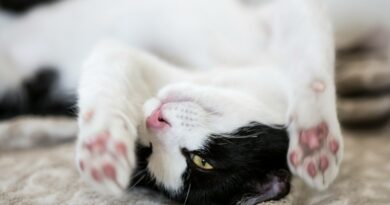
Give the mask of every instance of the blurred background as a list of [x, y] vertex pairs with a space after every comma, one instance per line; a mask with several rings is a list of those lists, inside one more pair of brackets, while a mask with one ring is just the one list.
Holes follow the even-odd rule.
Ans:
[[[295, 181], [292, 193], [285, 199], [269, 204], [295, 204], [336, 205], [340, 204], [361, 205], [371, 204], [380, 205], [390, 204], [390, 70], [390, 36], [387, 29], [390, 28], [389, 1], [349, 0], [328, 0], [329, 4], [336, 9], [332, 10], [333, 22], [336, 26], [337, 42], [336, 79], [338, 100], [337, 105], [339, 117], [344, 131], [346, 143], [346, 153], [340, 175], [334, 185], [330, 189], [320, 193], [309, 190], [301, 182]], [[60, 141], [72, 141], [77, 128], [72, 118], [57, 117], [53, 118], [47, 117], [38, 119], [34, 117], [25, 117], [0, 122], [0, 204], [173, 204], [157, 194], [143, 190], [138, 190], [126, 198], [116, 199], [96, 194], [81, 182], [73, 165], [73, 143], [53, 146], [43, 146], [51, 143], [47, 133], [35, 133], [31, 139], [22, 139], [27, 126], [47, 126], [62, 127], [64, 131]], [[36, 8], [45, 7], [51, 4], [58, 4], [57, 0], [0, 0], [0, 33], [10, 21], [27, 15]], [[361, 18], [360, 14], [372, 13], [384, 12], [369, 22], [366, 18], [361, 20], [362, 28], [368, 23], [375, 26], [385, 25], [384, 29], [374, 29], [373, 33], [368, 32], [364, 35], [350, 36], [359, 25], [352, 26], [347, 22], [338, 22], [338, 16], [346, 15], [345, 7], [356, 12], [349, 18]], [[33, 140], [38, 146], [32, 149], [19, 149], [24, 146], [14, 146], [15, 139], [19, 144], [28, 143]], [[265, 0], [240, 0], [249, 6], [256, 6]], [[338, 6], [341, 1], [346, 5]], [[351, 41], [339, 38], [343, 36]], [[77, 18], [70, 15], [77, 23]], [[34, 35], [32, 32], [25, 35]]]

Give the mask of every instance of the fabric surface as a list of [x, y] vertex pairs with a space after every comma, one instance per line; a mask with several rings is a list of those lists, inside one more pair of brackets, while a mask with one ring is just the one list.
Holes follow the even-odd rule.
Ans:
[[345, 52], [339, 52], [336, 74], [336, 82], [339, 99], [338, 100], [338, 112], [340, 121], [345, 125], [359, 126], [370, 125], [376, 125], [384, 123], [390, 120], [390, 59], [381, 52], [374, 52], [370, 50], [353, 50]]
[[[81, 204], [86, 205], [91, 204], [144, 205], [175, 205], [171, 202], [158, 194], [147, 190], [135, 189], [126, 196], [119, 199], [98, 194], [90, 187], [81, 181], [74, 165], [74, 143], [69, 143], [62, 145], [28, 150], [0, 151], [0, 204], [44, 205], [59, 204]], [[312, 191], [297, 179], [294, 179], [292, 192], [283, 200], [265, 203], [275, 205], [288, 205], [292, 204], [301, 205], [384, 205], [390, 204], [390, 134], [390, 125], [381, 130], [358, 132], [345, 131], [345, 155], [340, 174], [335, 183], [327, 190], [323, 192]]]

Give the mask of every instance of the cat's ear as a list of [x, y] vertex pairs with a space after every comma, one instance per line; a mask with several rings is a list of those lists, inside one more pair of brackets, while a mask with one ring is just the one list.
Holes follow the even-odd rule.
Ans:
[[266, 179], [252, 181], [245, 185], [249, 192], [246, 193], [238, 199], [237, 205], [256, 205], [262, 202], [272, 200], [277, 200], [282, 198], [287, 195], [290, 191], [290, 185], [291, 175], [289, 171], [285, 170], [278, 170], [270, 173], [264, 178]]
[[266, 38], [265, 42], [267, 42], [266, 49], [273, 59], [284, 66], [293, 68], [298, 66], [302, 67], [319, 67], [332, 65], [334, 60], [334, 48], [333, 31], [328, 13], [325, 4], [323, 0], [270, 0], [260, 7], [258, 13]]

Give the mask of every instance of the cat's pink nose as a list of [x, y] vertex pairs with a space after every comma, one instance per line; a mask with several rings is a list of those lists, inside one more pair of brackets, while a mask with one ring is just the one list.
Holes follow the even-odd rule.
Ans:
[[161, 129], [170, 126], [168, 122], [163, 118], [161, 108], [159, 108], [153, 112], [146, 120], [147, 127], [150, 128], [157, 129]]

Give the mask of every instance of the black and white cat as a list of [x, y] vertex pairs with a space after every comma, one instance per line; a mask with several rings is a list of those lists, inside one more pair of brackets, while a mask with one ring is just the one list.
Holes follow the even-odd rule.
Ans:
[[[103, 193], [123, 193], [131, 179], [130, 173], [135, 173], [134, 184], [145, 184], [161, 191], [171, 198], [187, 204], [252, 204], [282, 197], [289, 192], [289, 174], [287, 170], [287, 158], [291, 171], [301, 177], [310, 185], [319, 189], [325, 189], [336, 177], [342, 157], [343, 144], [335, 107], [335, 90], [333, 80], [333, 66], [334, 50], [330, 25], [321, 14], [322, 8], [308, 1], [276, 1], [254, 10], [247, 10], [234, 0], [230, 2], [234, 13], [242, 13], [241, 17], [246, 17], [238, 25], [254, 23], [247, 28], [257, 28], [257, 41], [264, 44], [248, 44], [258, 48], [249, 61], [241, 60], [239, 54], [230, 55], [229, 50], [217, 50], [225, 44], [212, 46], [211, 41], [226, 37], [224, 33], [217, 32], [221, 37], [201, 41], [210, 42], [203, 53], [210, 52], [204, 57], [223, 55], [222, 59], [214, 58], [219, 65], [214, 69], [198, 71], [189, 71], [181, 66], [174, 66], [150, 55], [121, 43], [107, 42], [100, 44], [87, 59], [83, 67], [78, 91], [79, 123], [80, 130], [77, 149], [77, 159], [81, 175]], [[149, 153], [146, 157], [133, 153], [137, 142]], [[232, 60], [240, 60], [242, 65], [235, 69]], [[240, 43], [233, 51], [245, 51]], [[227, 49], [234, 44], [227, 41]], [[141, 165], [135, 166], [142, 156]], [[256, 34], [248, 29], [245, 33]], [[207, 23], [215, 20], [207, 18]]]
[[[78, 88], [79, 132], [77, 147], [77, 165], [82, 177], [102, 193], [121, 194], [131, 186], [145, 186], [161, 191], [169, 197], [185, 204], [252, 204], [285, 196], [289, 192], [290, 170], [312, 187], [325, 190], [337, 175], [343, 152], [343, 143], [335, 108], [334, 65], [334, 45], [332, 31], [321, 2], [306, 0], [268, 1], [257, 6], [248, 6], [237, 0], [194, 0], [183, 2], [178, 0], [150, 1], [104, 0], [71, 0], [39, 8], [18, 19], [6, 19], [0, 23], [3, 28], [0, 32], [0, 112], [6, 118], [20, 114], [66, 111], [74, 98], [70, 97]], [[98, 43], [105, 38], [116, 39]], [[80, 72], [81, 62], [87, 58]]]

